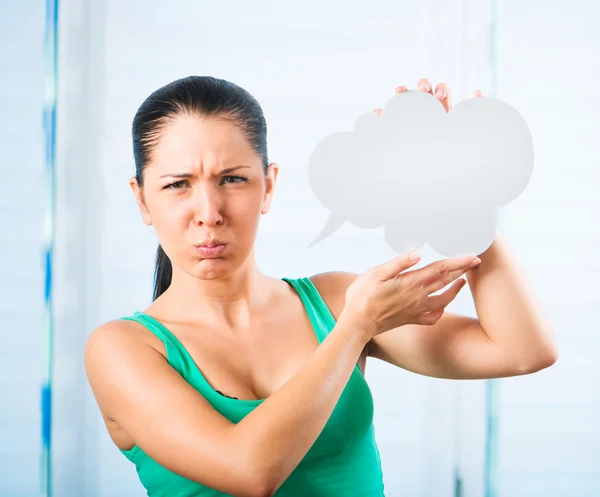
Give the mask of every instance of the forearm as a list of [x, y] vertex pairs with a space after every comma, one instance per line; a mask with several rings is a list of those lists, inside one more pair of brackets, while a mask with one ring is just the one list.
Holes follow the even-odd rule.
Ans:
[[479, 267], [467, 273], [467, 279], [471, 290], [479, 321], [489, 340], [501, 348], [507, 357], [515, 358], [523, 362], [526, 367], [530, 365], [535, 368], [535, 361], [553, 362], [557, 354], [555, 341], [551, 327], [541, 306], [514, 255], [498, 232], [494, 241], [488, 250], [479, 256], [481, 263]]
[[260, 473], [274, 490], [279, 487], [300, 462], [319, 436], [335, 407], [369, 338], [368, 334], [357, 329], [350, 318], [346, 319], [342, 313], [334, 328], [320, 345], [304, 367], [283, 386], [241, 421], [238, 426], [242, 436], [251, 438], [247, 445], [253, 448], [252, 458], [256, 464], [255, 470]]

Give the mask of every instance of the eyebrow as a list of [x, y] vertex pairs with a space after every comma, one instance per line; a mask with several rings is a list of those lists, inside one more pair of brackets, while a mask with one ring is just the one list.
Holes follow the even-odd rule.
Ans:
[[[175, 178], [188, 179], [193, 177], [193, 174], [189, 173], [180, 173], [178, 174], [168, 174], [161, 176], [160, 177], [160, 178], [171, 177]], [[219, 174], [227, 174], [233, 172], [238, 169], [243, 168], [248, 168], [251, 166], [240, 165], [232, 167], [221, 170]]]

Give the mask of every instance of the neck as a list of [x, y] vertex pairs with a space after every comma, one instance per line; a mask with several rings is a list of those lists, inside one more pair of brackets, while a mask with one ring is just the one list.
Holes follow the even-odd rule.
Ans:
[[251, 318], [255, 310], [263, 308], [267, 301], [272, 290], [273, 278], [263, 275], [257, 268], [253, 251], [244, 264], [234, 273], [222, 279], [205, 280], [191, 276], [174, 267], [171, 284], [161, 297], [161, 308], [168, 310], [168, 314], [180, 316], [182, 321], [204, 322], [208, 319], [226, 323], [233, 328], [243, 328], [249, 326]]

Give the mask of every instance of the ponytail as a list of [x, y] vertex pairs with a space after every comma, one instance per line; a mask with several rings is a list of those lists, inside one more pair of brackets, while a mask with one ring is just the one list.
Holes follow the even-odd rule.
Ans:
[[172, 268], [171, 261], [165, 253], [160, 244], [159, 243], [156, 256], [154, 282], [154, 290], [153, 301], [157, 299], [161, 294], [165, 292], [171, 283], [172, 275]]

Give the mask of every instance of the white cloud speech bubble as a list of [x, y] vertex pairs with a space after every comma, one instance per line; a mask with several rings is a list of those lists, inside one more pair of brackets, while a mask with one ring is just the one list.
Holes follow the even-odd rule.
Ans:
[[380, 116], [372, 112], [359, 115], [353, 130], [333, 133], [319, 142], [311, 155], [309, 163], [309, 180], [317, 198], [330, 212], [329, 219], [310, 247], [331, 235], [346, 221], [364, 229], [385, 228], [385, 240], [389, 247], [400, 253], [420, 248], [426, 243], [439, 253], [448, 257], [482, 254], [494, 240], [498, 209], [517, 198], [524, 190], [532, 176], [534, 159], [531, 133], [525, 121], [513, 107], [494, 98], [473, 98], [459, 103], [446, 112], [441, 103], [431, 94], [415, 90], [397, 94], [387, 102]]

